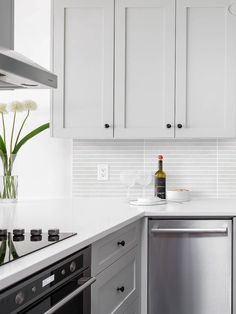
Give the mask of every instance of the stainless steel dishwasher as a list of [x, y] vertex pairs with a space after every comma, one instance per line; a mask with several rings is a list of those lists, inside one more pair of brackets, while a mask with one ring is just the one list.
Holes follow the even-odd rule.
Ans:
[[149, 265], [148, 269], [149, 273], [148, 278], [148, 314], [231, 314], [231, 292], [232, 280], [231, 276], [232, 262], [232, 220], [153, 220], [149, 219]]

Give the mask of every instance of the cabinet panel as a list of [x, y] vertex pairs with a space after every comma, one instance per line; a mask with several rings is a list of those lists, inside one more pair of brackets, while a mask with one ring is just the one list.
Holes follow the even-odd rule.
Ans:
[[[142, 138], [173, 137], [174, 133], [173, 127], [174, 117], [174, 68], [175, 46], [175, 0], [117, 0], [115, 6], [115, 98], [115, 138]], [[166, 128], [167, 123], [172, 124], [172, 128]]]
[[180, 129], [176, 128], [176, 137], [235, 137], [235, 133], [236, 80], [236, 16], [228, 11], [231, 0], [181, 0], [177, 3], [176, 26], [176, 117], [176, 124], [181, 124], [184, 126]]
[[140, 312], [139, 306], [139, 302], [138, 300], [136, 301], [125, 310], [123, 314], [139, 314]]
[[[113, 314], [124, 313], [127, 307], [132, 304], [138, 295], [139, 288], [139, 282], [138, 278], [139, 274], [139, 262], [138, 251], [137, 247], [130, 251], [109, 267], [105, 270], [98, 276], [96, 281], [92, 287], [92, 314]], [[121, 291], [116, 290], [119, 288], [125, 288]]]
[[[55, 0], [54, 5], [54, 70], [58, 75], [58, 89], [53, 92], [53, 135], [83, 138], [113, 138], [113, 46], [114, 2], [109, 0]], [[105, 123], [112, 126], [109, 128], [104, 128]]]
[[130, 225], [96, 242], [92, 246], [92, 275], [95, 276], [103, 270], [113, 263], [123, 255], [138, 244], [140, 239], [140, 223], [138, 222]]

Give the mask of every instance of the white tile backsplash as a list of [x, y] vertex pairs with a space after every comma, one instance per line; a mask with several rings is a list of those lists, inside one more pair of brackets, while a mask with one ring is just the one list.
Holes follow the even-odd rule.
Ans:
[[[73, 196], [87, 197], [98, 196], [109, 197], [126, 196], [126, 188], [120, 183], [119, 178], [120, 172], [126, 170], [146, 170], [154, 173], [158, 166], [156, 158], [158, 154], [164, 154], [164, 168], [167, 175], [167, 188], [185, 188], [191, 190], [193, 197], [208, 198], [236, 198], [236, 140], [221, 140], [214, 139], [210, 140], [155, 140], [115, 141], [87, 141], [73, 140]], [[97, 164], [109, 164], [109, 181], [97, 181]], [[140, 186], [135, 186], [132, 190], [132, 195], [137, 195], [141, 193]], [[147, 190], [148, 194], [152, 195], [154, 186], [150, 186]]]

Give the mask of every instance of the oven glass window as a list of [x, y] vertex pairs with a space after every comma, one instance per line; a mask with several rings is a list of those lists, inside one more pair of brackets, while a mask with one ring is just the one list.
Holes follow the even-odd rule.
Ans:
[[[21, 313], [28, 314], [43, 314], [60, 301], [64, 299], [68, 295], [79, 287], [78, 280], [82, 276], [78, 276], [62, 287], [55, 291], [51, 294], [45, 298], [41, 300], [36, 304]], [[90, 288], [86, 288], [83, 292], [76, 296], [68, 302], [64, 304], [61, 308], [54, 312], [56, 314], [90, 314]]]

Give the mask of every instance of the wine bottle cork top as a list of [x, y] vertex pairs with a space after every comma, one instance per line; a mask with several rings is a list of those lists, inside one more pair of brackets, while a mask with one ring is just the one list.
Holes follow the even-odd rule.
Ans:
[[163, 155], [158, 155], [158, 159], [161, 160], [163, 160]]

